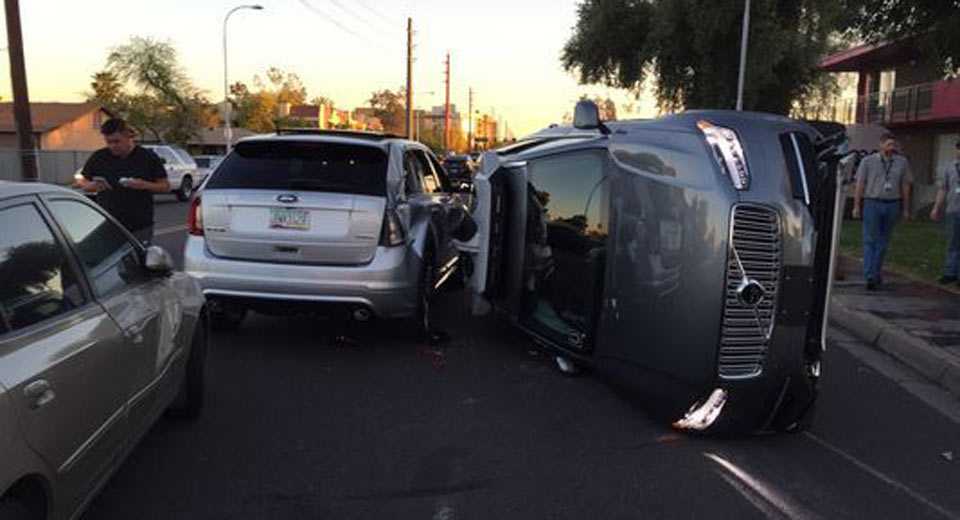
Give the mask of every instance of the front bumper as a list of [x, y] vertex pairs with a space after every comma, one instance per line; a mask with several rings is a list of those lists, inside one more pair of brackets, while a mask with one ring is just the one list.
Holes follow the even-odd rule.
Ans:
[[420, 258], [405, 247], [389, 248], [379, 247], [372, 262], [361, 266], [330, 266], [257, 262], [223, 258], [212, 255], [206, 247], [204, 237], [189, 236], [185, 245], [184, 258], [185, 271], [197, 280], [205, 297], [327, 304], [339, 304], [367, 308], [380, 318], [399, 318], [412, 316], [416, 309], [416, 286]]

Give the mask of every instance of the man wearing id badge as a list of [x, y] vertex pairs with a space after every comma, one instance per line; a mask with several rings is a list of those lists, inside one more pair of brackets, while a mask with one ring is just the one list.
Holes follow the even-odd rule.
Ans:
[[945, 167], [938, 173], [937, 182], [938, 189], [935, 203], [930, 215], [931, 220], [937, 221], [945, 217], [946, 230], [948, 243], [947, 252], [943, 270], [943, 274], [939, 280], [941, 284], [957, 283], [958, 279], [958, 267], [960, 267], [960, 141], [956, 141], [955, 146], [956, 154], [953, 162]]
[[142, 242], [152, 241], [154, 218], [154, 207], [153, 194], [170, 192], [170, 187], [163, 163], [155, 153], [136, 144], [133, 132], [122, 119], [115, 118], [105, 121], [100, 130], [108, 146], [95, 152], [87, 161], [82, 170], [83, 179], [78, 184], [84, 191], [97, 194], [97, 202]]
[[882, 285], [882, 266], [895, 224], [901, 215], [909, 221], [913, 178], [909, 163], [905, 157], [897, 152], [898, 144], [894, 135], [887, 133], [881, 139], [879, 151], [864, 158], [857, 169], [853, 213], [855, 219], [863, 215], [863, 269], [867, 290], [874, 290]]

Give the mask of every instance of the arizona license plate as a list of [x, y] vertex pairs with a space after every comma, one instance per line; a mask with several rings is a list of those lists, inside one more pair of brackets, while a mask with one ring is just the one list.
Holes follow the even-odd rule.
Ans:
[[308, 210], [288, 208], [271, 208], [270, 213], [270, 228], [278, 229], [310, 230], [310, 214]]

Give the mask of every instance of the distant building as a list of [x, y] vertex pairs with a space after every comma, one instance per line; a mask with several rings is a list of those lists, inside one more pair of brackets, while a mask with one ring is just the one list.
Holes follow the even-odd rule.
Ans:
[[935, 190], [933, 186], [935, 172], [952, 161], [954, 157], [954, 143], [960, 139], [960, 79], [946, 79], [939, 65], [925, 60], [925, 56], [908, 39], [894, 42], [860, 45], [827, 57], [819, 65], [821, 70], [838, 73], [856, 73], [858, 77], [856, 98], [837, 101], [834, 112], [840, 122], [883, 126], [896, 133], [904, 151], [911, 161], [918, 184], [916, 208], [929, 202]]
[[[71, 103], [42, 102], [29, 104], [36, 147], [40, 150], [52, 151], [57, 150], [82, 151], [95, 150], [103, 147], [104, 143], [100, 131], [100, 125], [112, 115], [95, 103]], [[12, 103], [0, 103], [0, 149], [17, 149], [19, 145]]]
[[474, 140], [475, 148], [479, 150], [483, 150], [491, 148], [498, 140], [498, 120], [492, 116], [487, 114], [483, 114], [476, 119], [474, 123]]

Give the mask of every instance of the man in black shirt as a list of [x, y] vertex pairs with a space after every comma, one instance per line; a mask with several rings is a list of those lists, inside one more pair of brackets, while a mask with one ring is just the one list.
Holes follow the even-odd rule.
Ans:
[[169, 193], [170, 187], [163, 163], [157, 155], [151, 151], [135, 144], [133, 132], [123, 119], [114, 118], [105, 122], [100, 129], [108, 147], [96, 151], [83, 166], [83, 179], [79, 184], [84, 191], [97, 194], [97, 202], [142, 241], [147, 242], [152, 241], [154, 218], [153, 193]]

